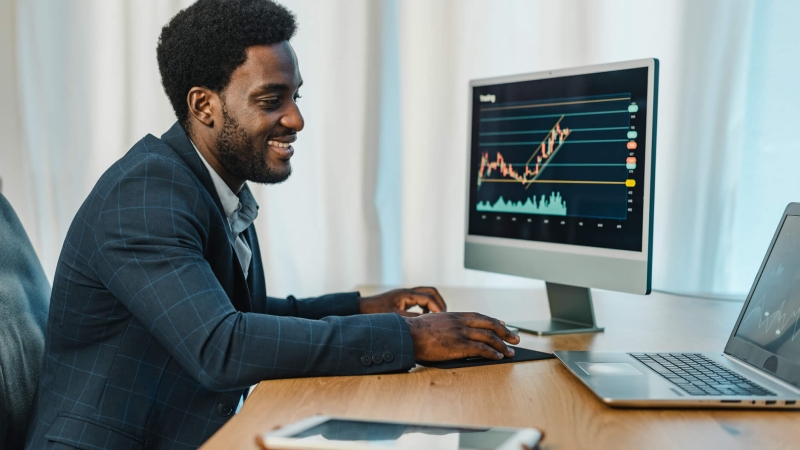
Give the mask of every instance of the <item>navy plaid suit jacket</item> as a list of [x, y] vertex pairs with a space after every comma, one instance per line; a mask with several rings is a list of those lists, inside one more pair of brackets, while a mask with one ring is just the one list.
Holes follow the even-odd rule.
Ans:
[[232, 235], [212, 181], [183, 128], [177, 123], [159, 139], [148, 134], [104, 174], [78, 212], [70, 228], [56, 270], [48, 322], [45, 355], [26, 448], [135, 449], [173, 449], [196, 448], [227, 421], [246, 388], [262, 380], [291, 377], [370, 374], [408, 370], [414, 366], [413, 345], [406, 323], [396, 314], [359, 315], [358, 293], [338, 294], [309, 299], [281, 299], [267, 297], [257, 237], [252, 225], [244, 234], [254, 253], [247, 281], [234, 252]]

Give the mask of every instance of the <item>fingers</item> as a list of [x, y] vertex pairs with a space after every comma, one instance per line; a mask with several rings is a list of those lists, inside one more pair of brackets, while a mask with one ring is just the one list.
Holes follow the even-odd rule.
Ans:
[[466, 325], [472, 328], [485, 329], [493, 332], [497, 336], [503, 340], [512, 344], [516, 344], [520, 342], [520, 338], [505, 327], [501, 321], [478, 313], [458, 313]]
[[503, 359], [503, 354], [499, 352], [487, 344], [480, 342], [476, 342], [473, 347], [476, 351], [476, 354], [473, 356], [480, 356], [488, 359], [497, 360]]
[[437, 361], [478, 356], [496, 360], [505, 357], [513, 357], [514, 353], [503, 341], [515, 344], [519, 342], [519, 338], [511, 333], [496, 320], [479, 314], [471, 313], [441, 313], [406, 318], [414, 345], [414, 354], [418, 359], [426, 361]]
[[438, 305], [434, 296], [425, 293], [408, 290], [408, 293], [401, 299], [401, 309], [407, 309], [413, 306], [420, 306], [425, 313], [430, 312], [442, 312], [441, 307]]
[[431, 312], [443, 312], [447, 311], [447, 307], [445, 302], [443, 298], [438, 291], [438, 290], [432, 287], [416, 287], [410, 290], [417, 293], [425, 294], [433, 298], [433, 304], [428, 306]]
[[497, 351], [501, 353], [506, 357], [513, 357], [514, 353], [514, 350], [507, 347], [505, 343], [492, 331], [481, 329], [470, 328], [465, 331], [465, 337], [470, 340], [487, 344]]

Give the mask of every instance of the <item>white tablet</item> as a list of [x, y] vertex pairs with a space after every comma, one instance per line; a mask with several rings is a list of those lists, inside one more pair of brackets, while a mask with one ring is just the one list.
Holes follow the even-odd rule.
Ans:
[[543, 437], [542, 431], [535, 429], [502, 428], [498, 427], [484, 428], [441, 425], [359, 420], [324, 416], [311, 416], [266, 434], [259, 436], [259, 444], [269, 450], [294, 449], [362, 450], [386, 449], [399, 450], [510, 450], [533, 449]]

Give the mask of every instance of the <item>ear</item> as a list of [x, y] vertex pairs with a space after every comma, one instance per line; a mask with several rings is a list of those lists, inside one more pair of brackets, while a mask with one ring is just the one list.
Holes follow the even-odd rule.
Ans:
[[190, 115], [203, 124], [208, 127], [213, 127], [214, 123], [214, 112], [218, 110], [220, 104], [218, 96], [213, 92], [205, 88], [199, 87], [192, 87], [187, 95], [187, 101]]

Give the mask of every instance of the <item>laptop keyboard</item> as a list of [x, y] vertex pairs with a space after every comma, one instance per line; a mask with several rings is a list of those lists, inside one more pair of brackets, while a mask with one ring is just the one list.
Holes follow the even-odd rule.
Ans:
[[699, 354], [673, 353], [630, 353], [630, 355], [682, 389], [692, 395], [700, 396], [707, 395], [722, 396], [726, 395], [747, 396], [775, 396], [776, 394], [721, 366], [710, 359]]

